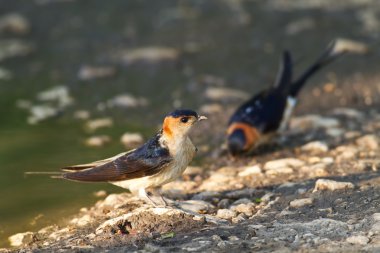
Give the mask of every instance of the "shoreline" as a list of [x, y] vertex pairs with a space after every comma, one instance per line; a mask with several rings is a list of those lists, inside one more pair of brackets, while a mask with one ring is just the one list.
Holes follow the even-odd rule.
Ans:
[[307, 251], [342, 252], [360, 250], [372, 252], [380, 249], [380, 214], [377, 208], [380, 204], [380, 156], [380, 112], [374, 108], [365, 111], [349, 108], [336, 108], [321, 115], [306, 115], [293, 117], [288, 131], [280, 138], [276, 138], [273, 145], [259, 150], [259, 156], [247, 157], [235, 162], [219, 156], [213, 166], [201, 167], [189, 167], [181, 179], [163, 186], [164, 197], [177, 200], [178, 208], [153, 208], [127, 193], [109, 195], [89, 208], [84, 208], [65, 226], [50, 226], [35, 232], [27, 232], [14, 238], [13, 243], [20, 246], [10, 249], [2, 249], [0, 252], [13, 252], [21, 250], [44, 252], [58, 250], [95, 252], [101, 250], [142, 250], [146, 252], [163, 251], [179, 251], [183, 252], [198, 251], [210, 252], [216, 249], [225, 251], [232, 250], [254, 250], [263, 252], [277, 250], [303, 252]]

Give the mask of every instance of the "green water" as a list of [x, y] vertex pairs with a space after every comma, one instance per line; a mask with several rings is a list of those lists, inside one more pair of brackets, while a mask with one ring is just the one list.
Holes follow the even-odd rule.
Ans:
[[[331, 39], [338, 36], [359, 39], [371, 43], [377, 39], [371, 31], [364, 33], [361, 21], [353, 17], [356, 12], [369, 6], [349, 6], [327, 11], [322, 8], [280, 10], [270, 6], [271, 1], [128, 1], [122, 0], [110, 1], [98, 0], [52, 1], [46, 4], [30, 0], [0, 0], [0, 15], [17, 12], [29, 19], [31, 30], [27, 35], [0, 34], [0, 39], [19, 39], [33, 44], [34, 50], [27, 56], [11, 58], [0, 62], [0, 66], [12, 71], [13, 79], [0, 82], [0, 245], [6, 245], [6, 238], [13, 233], [39, 229], [45, 225], [61, 222], [84, 206], [89, 206], [96, 201], [94, 191], [120, 192], [118, 188], [105, 184], [82, 184], [52, 179], [42, 176], [24, 176], [24, 171], [53, 171], [65, 165], [87, 162], [110, 156], [125, 150], [119, 142], [120, 135], [127, 131], [141, 132], [146, 138], [154, 133], [164, 114], [173, 109], [173, 100], [179, 100], [184, 107], [197, 108], [206, 101], [202, 95], [207, 85], [198, 81], [203, 75], [211, 75], [223, 78], [227, 86], [247, 90], [251, 93], [264, 87], [273, 80], [278, 56], [284, 47], [296, 52], [297, 65], [302, 67], [302, 60], [311, 61]], [[75, 101], [61, 116], [32, 126], [26, 123], [27, 112], [16, 107], [16, 101], [21, 98], [35, 101], [36, 93], [57, 85], [66, 85]], [[182, 52], [178, 61], [170, 64], [129, 66], [116, 61], [110, 56], [118, 50], [145, 46], [160, 46], [176, 48]], [[73, 112], [78, 109], [88, 110], [93, 118], [111, 116], [116, 123], [111, 128], [99, 130], [95, 133], [111, 135], [113, 142], [101, 148], [88, 148], [82, 143], [90, 134], [85, 131], [82, 122], [73, 118]], [[338, 77], [363, 73], [372, 75], [376, 67], [368, 62], [376, 62], [379, 51], [377, 47], [373, 54], [361, 59], [349, 58], [333, 67]], [[143, 108], [96, 110], [97, 104], [125, 92], [148, 99], [150, 105]], [[76, 77], [79, 69], [83, 64], [115, 67], [117, 73], [110, 78], [81, 81]], [[295, 35], [287, 35], [284, 31], [289, 23], [306, 17], [314, 20], [314, 27]], [[326, 81], [326, 72], [322, 72], [311, 82], [310, 87]]]

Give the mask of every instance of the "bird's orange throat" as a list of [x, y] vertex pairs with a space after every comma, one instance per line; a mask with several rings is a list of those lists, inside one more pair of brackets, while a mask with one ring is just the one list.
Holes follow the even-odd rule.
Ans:
[[170, 129], [174, 129], [172, 128], [175, 127], [176, 122], [174, 118], [170, 117], [166, 117], [163, 124], [163, 133], [166, 137], [170, 139], [173, 138], [173, 131]]
[[244, 150], [248, 150], [252, 148], [256, 143], [258, 143], [261, 136], [261, 134], [258, 129], [249, 125], [245, 123], [240, 122], [236, 122], [236, 123], [231, 124], [227, 130], [227, 134], [229, 135], [233, 133], [234, 131], [238, 130], [242, 130], [246, 139], [246, 144], [245, 142]]

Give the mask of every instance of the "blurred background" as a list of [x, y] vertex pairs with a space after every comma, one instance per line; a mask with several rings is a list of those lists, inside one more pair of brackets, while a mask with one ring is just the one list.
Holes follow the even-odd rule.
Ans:
[[[343, 38], [355, 41], [369, 48], [366, 55], [346, 55], [313, 77], [302, 92], [296, 114], [322, 112], [332, 107], [374, 108], [379, 105], [380, 97], [379, 61], [380, 3], [376, 0], [218, 0], [149, 1], [145, 0], [126, 1], [80, 0], [0, 0], [0, 220], [0, 246], [6, 245], [6, 238], [13, 233], [39, 229], [45, 225], [61, 222], [84, 206], [89, 206], [106, 193], [122, 191], [108, 184], [82, 184], [58, 180], [43, 176], [24, 176], [25, 171], [53, 171], [67, 165], [101, 159], [123, 151], [137, 145], [157, 131], [163, 117], [168, 112], [178, 107], [192, 108], [210, 114], [219, 112], [222, 118], [216, 127], [222, 133], [228, 116], [222, 108], [233, 108], [249, 96], [273, 83], [282, 49], [290, 49], [296, 62], [295, 71], [299, 73], [315, 60], [333, 38]], [[213, 145], [219, 147], [223, 139], [222, 135]], [[213, 135], [210, 129], [204, 136]]]

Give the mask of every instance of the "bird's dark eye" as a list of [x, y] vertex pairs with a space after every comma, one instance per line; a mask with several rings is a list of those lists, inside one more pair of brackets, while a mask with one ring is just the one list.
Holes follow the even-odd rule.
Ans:
[[187, 123], [189, 119], [190, 118], [184, 117], [182, 118], [181, 119], [182, 124], [183, 123]]

